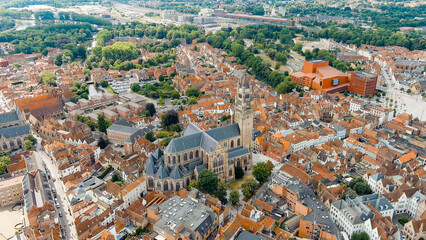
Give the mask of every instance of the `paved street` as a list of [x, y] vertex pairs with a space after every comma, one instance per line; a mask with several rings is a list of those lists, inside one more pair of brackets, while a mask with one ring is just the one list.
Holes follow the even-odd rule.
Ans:
[[[53, 162], [47, 154], [41, 149], [39, 144], [37, 144], [36, 149], [37, 153], [36, 156], [38, 160], [42, 162], [45, 167], [49, 172], [51, 176], [49, 183], [52, 189], [55, 189], [58, 202], [60, 207], [57, 212], [62, 214], [62, 217], [59, 217], [59, 221], [62, 232], [65, 239], [77, 239], [77, 234], [76, 229], [74, 223], [74, 219], [70, 212], [70, 204], [65, 198], [66, 195], [61, 181], [59, 176], [59, 172], [57, 168]], [[39, 143], [41, 139], [37, 137]]]
[[277, 172], [284, 164], [277, 161], [265, 155], [261, 154], [253, 154], [253, 159], [252, 164], [254, 165], [258, 163], [259, 162], [265, 162], [270, 161], [274, 164], [274, 168], [273, 172]]
[[[382, 98], [382, 102], [383, 102], [382, 106], [385, 107], [385, 98], [393, 99], [393, 104], [395, 105], [395, 101], [396, 103], [397, 114], [403, 113], [405, 112], [413, 115], [413, 118], [418, 118], [422, 121], [426, 121], [426, 104], [420, 95], [410, 95], [405, 92], [401, 92], [400, 89], [402, 86], [406, 90], [406, 86], [401, 85], [391, 77], [389, 71], [383, 68], [382, 69], [382, 75], [385, 80], [388, 87], [387, 93], [386, 97]], [[392, 107], [394, 110], [395, 106]]]

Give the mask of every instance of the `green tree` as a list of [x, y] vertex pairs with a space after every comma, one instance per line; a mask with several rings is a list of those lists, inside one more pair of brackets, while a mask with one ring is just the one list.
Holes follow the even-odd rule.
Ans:
[[355, 199], [357, 197], [357, 193], [352, 189], [349, 189], [346, 194], [346, 196], [347, 196], [352, 199]]
[[351, 237], [351, 240], [368, 240], [370, 239], [369, 235], [365, 232], [360, 232], [362, 233], [353, 233]]
[[160, 75], [158, 79], [159, 79], [160, 82], [163, 82], [165, 79], [163, 75]]
[[242, 167], [237, 166], [236, 168], [235, 166], [235, 177], [236, 179], [240, 179], [243, 178], [244, 174], [244, 171]]
[[106, 133], [107, 128], [112, 124], [109, 120], [104, 118], [104, 116], [100, 115], [98, 115], [97, 123], [99, 131], [101, 132], [105, 132]]
[[302, 51], [303, 45], [301, 42], [297, 42], [293, 47], [292, 49], [297, 52], [300, 53]]
[[268, 170], [266, 163], [262, 162], [260, 162], [253, 166], [253, 172], [252, 170], [253, 175], [258, 182], [263, 183], [267, 181], [269, 177], [270, 173]]
[[219, 182], [215, 193], [216, 197], [220, 200], [223, 205], [224, 205], [228, 202], [227, 195], [227, 190], [228, 186], [225, 182], [221, 181], [223, 182]]
[[166, 112], [168, 113], [162, 115], [162, 126], [164, 127], [168, 127], [174, 124], [178, 124], [179, 122], [179, 117], [178, 113], [174, 110], [170, 110]]
[[109, 85], [107, 81], [103, 80], [101, 80], [100, 84], [103, 88], [107, 88]]
[[151, 142], [154, 142], [156, 139], [154, 136], [153, 132], [152, 131], [148, 132], [145, 136], [145, 138]]
[[7, 166], [11, 163], [11, 159], [9, 157], [5, 156], [1, 156], [0, 159], [0, 174], [3, 174], [7, 172]]
[[252, 196], [253, 196], [256, 191], [258, 184], [255, 179], [250, 179], [242, 185], [242, 192], [245, 198], [248, 199]]
[[56, 85], [56, 76], [51, 72], [47, 71], [43, 71], [41, 75], [40, 76], [40, 80], [43, 84], [48, 85], [48, 84], [52, 85]]
[[194, 87], [191, 87], [187, 89], [185, 93], [187, 95], [185, 96], [192, 97], [199, 97], [201, 94], [200, 90]]
[[240, 197], [239, 191], [235, 190], [232, 190], [234, 191], [231, 191], [230, 195], [230, 199], [229, 199], [232, 205], [235, 205], [239, 203]]
[[31, 141], [34, 145], [37, 144], [37, 140], [34, 136], [30, 134], [30, 135], [27, 136], [27, 139]]
[[34, 148], [33, 142], [32, 142], [29, 140], [25, 140], [24, 142], [24, 146], [25, 150], [28, 150], [26, 151], [33, 149], [33, 146]]
[[132, 83], [130, 87], [132, 91], [136, 93], [140, 91], [141, 89], [140, 85], [137, 83]]
[[198, 177], [199, 186], [201, 189], [201, 190], [205, 191], [210, 194], [213, 194], [217, 188], [218, 184], [218, 176], [214, 173], [211, 171], [207, 169], [203, 169], [205, 170], [202, 170]]
[[405, 216], [405, 217], [399, 219], [398, 222], [403, 226], [411, 220], [409, 218]]
[[198, 180], [191, 180], [189, 186], [189, 190], [194, 189], [199, 189], [199, 184]]
[[160, 97], [158, 101], [158, 104], [163, 105], [165, 104], [165, 102], [161, 96]]
[[189, 100], [188, 105], [192, 105], [197, 104], [197, 101], [195, 97], [191, 97]]
[[372, 193], [372, 191], [369, 185], [367, 183], [366, 184], [362, 178], [355, 178], [357, 179], [353, 179], [349, 184], [349, 187], [353, 189], [358, 195], [363, 195]]
[[156, 109], [154, 104], [152, 103], [147, 103], [145, 106], [145, 108], [148, 112], [149, 110], [150, 116], [152, 116], [156, 114]]

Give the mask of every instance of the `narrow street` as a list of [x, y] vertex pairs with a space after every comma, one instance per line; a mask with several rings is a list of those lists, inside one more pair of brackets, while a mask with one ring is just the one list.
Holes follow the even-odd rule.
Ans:
[[61, 231], [64, 237], [63, 239], [78, 239], [76, 229], [74, 223], [74, 217], [73, 219], [69, 202], [65, 199], [66, 195], [63, 185], [60, 179], [59, 172], [57, 168], [54, 164], [52, 160], [41, 148], [39, 142], [41, 140], [39, 137], [35, 136], [38, 140], [38, 144], [36, 145], [36, 149], [38, 160], [42, 162], [46, 169], [47, 174], [51, 176], [49, 183], [52, 190], [54, 189], [56, 193], [56, 199], [59, 204], [59, 208], [57, 208], [58, 214], [62, 214], [62, 217], [58, 216], [60, 225]]

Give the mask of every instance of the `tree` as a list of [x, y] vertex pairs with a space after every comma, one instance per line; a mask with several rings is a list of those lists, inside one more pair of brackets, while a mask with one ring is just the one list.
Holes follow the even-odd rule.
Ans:
[[152, 103], [147, 103], [145, 106], [145, 108], [148, 112], [149, 110], [150, 116], [152, 116], [156, 114], [156, 112], [155, 105]]
[[148, 132], [145, 136], [145, 138], [151, 142], [154, 142], [156, 139], [154, 136], [153, 132], [152, 131]]
[[370, 239], [369, 235], [365, 232], [361, 232], [363, 233], [353, 233], [351, 237], [351, 240], [368, 240]]
[[104, 118], [104, 116], [100, 115], [98, 115], [97, 123], [99, 131], [101, 132], [105, 132], [106, 133], [107, 128], [112, 124], [109, 120]]
[[165, 102], [161, 96], [160, 97], [158, 101], [158, 104], [163, 105], [165, 104]]
[[235, 177], [236, 179], [240, 179], [243, 178], [244, 174], [244, 171], [242, 167], [237, 166], [236, 168], [235, 166]]
[[249, 179], [247, 182], [242, 185], [242, 192], [245, 198], [247, 199], [254, 195], [255, 192], [258, 186], [258, 183], [253, 179]]
[[192, 105], [197, 104], [197, 101], [195, 97], [191, 97], [189, 100], [188, 105]]
[[199, 182], [196, 180], [191, 180], [189, 186], [189, 190], [194, 189], [199, 189]]
[[141, 90], [141, 86], [137, 83], [132, 83], [130, 87], [132, 91], [136, 93], [140, 91]]
[[297, 52], [300, 53], [301, 53], [303, 46], [304, 45], [300, 42], [297, 42], [293, 47], [292, 49]]
[[164, 77], [163, 75], [160, 75], [158, 79], [159, 79], [160, 82], [163, 82], [165, 78]]
[[260, 162], [253, 166], [253, 172], [252, 170], [253, 175], [258, 182], [263, 183], [267, 181], [269, 177], [270, 173], [268, 170], [267, 166], [264, 162]]
[[363, 195], [372, 193], [372, 191], [369, 185], [367, 183], [366, 184], [362, 178], [355, 178], [357, 179], [353, 179], [349, 184], [349, 187], [353, 189], [358, 195]]
[[107, 88], [109, 84], [108, 83], [107, 81], [103, 80], [101, 80], [100, 84], [103, 88]]
[[52, 85], [56, 85], [56, 76], [51, 72], [47, 71], [43, 71], [41, 75], [40, 76], [40, 80], [43, 84], [48, 85], [48, 84]]
[[269, 159], [266, 164], [266, 167], [268, 171], [269, 176], [270, 176], [274, 168], [274, 165], [273, 164]]
[[25, 140], [24, 142], [24, 146], [25, 150], [28, 150], [26, 151], [33, 149], [33, 146], [34, 148], [33, 142], [32, 142], [29, 140]]
[[214, 173], [211, 171], [207, 169], [203, 169], [205, 170], [202, 170], [198, 177], [199, 186], [201, 190], [205, 191], [210, 194], [213, 194], [217, 188], [218, 184], [218, 176]]
[[[6, 173], [7, 171], [7, 166], [11, 163], [11, 159], [9, 157], [5, 156], [1, 156], [0, 159], [0, 174]], [[4, 155], [3, 153], [2, 155]]]
[[37, 140], [34, 136], [30, 134], [30, 135], [27, 136], [27, 139], [31, 141], [33, 144], [33, 145], [37, 144]]
[[232, 190], [234, 191], [231, 191], [230, 195], [230, 199], [229, 199], [232, 205], [234, 205], [238, 204], [240, 199], [240, 195], [238, 191], [236, 190]]
[[179, 122], [179, 118], [178, 113], [174, 110], [170, 110], [166, 112], [168, 113], [162, 115], [162, 123], [163, 127], [168, 127], [174, 124], [178, 124]]
[[222, 181], [223, 182], [219, 182], [217, 187], [215, 195], [221, 202], [224, 206], [228, 201], [227, 196], [227, 189], [228, 187], [226, 183]]
[[114, 182], [122, 181], [122, 179], [118, 172], [114, 172], [112, 176], [112, 177], [111, 181]]
[[187, 95], [185, 96], [192, 97], [199, 97], [201, 94], [200, 90], [194, 87], [191, 87], [187, 89], [185, 93]]
[[346, 196], [347, 196], [352, 199], [355, 199], [357, 197], [357, 193], [352, 189], [349, 189], [346, 194]]
[[402, 218], [397, 221], [403, 226], [411, 220], [409, 218], [405, 216], [405, 217]]

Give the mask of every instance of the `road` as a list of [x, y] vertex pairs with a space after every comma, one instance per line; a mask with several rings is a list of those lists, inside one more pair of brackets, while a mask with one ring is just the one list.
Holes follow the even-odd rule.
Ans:
[[[48, 181], [51, 186], [51, 189], [55, 189], [58, 202], [60, 207], [57, 209], [58, 213], [62, 214], [62, 217], [59, 217], [59, 221], [61, 230], [63, 234], [64, 239], [68, 240], [69, 239], [78, 239], [73, 217], [72, 214], [69, 202], [65, 199], [66, 195], [63, 185], [60, 179], [58, 168], [54, 164], [52, 159], [41, 149], [40, 144], [36, 144], [36, 151], [39, 154], [35, 154], [43, 164], [50, 174], [52, 178]], [[36, 136], [39, 143], [42, 140]]]

